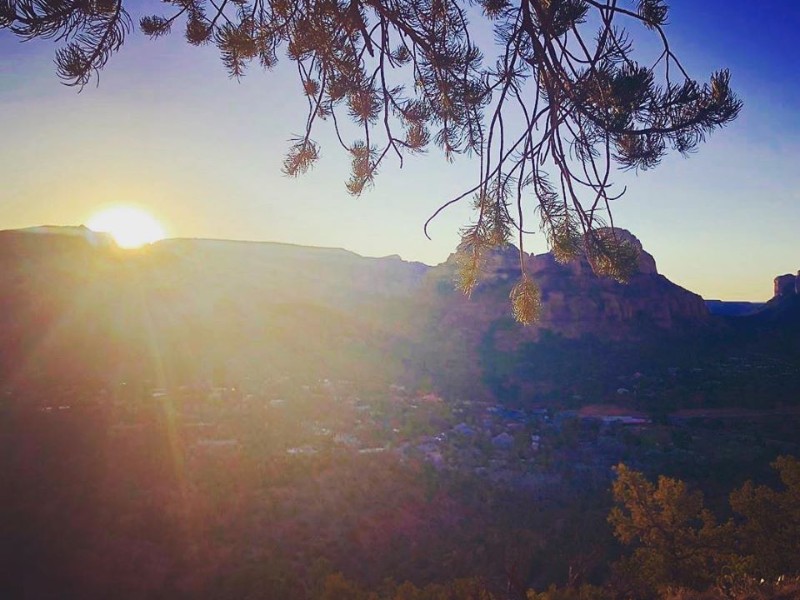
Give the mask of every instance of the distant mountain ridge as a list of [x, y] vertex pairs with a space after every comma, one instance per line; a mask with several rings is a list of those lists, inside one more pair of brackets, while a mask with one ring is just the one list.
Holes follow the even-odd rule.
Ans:
[[[617, 234], [626, 238], [639, 249], [638, 270], [626, 284], [596, 275], [585, 256], [566, 264], [559, 264], [551, 253], [524, 256], [526, 270], [542, 291], [542, 313], [540, 321], [532, 327], [525, 329], [522, 335], [535, 337], [544, 330], [568, 337], [580, 337], [587, 334], [595, 334], [617, 339], [635, 338], [640, 324], [666, 329], [705, 322], [710, 315], [701, 297], [671, 282], [658, 272], [654, 258], [644, 250], [638, 239], [626, 230], [618, 229]], [[483, 283], [479, 283], [472, 302], [459, 303], [467, 313], [485, 311], [496, 317], [499, 309], [508, 312], [507, 299], [511, 287], [519, 277], [519, 252], [512, 246], [505, 250], [498, 250], [488, 259]], [[447, 262], [436, 269], [450, 275], [455, 268], [455, 255], [451, 255]]]
[[[678, 286], [657, 272], [655, 261], [632, 234], [619, 230], [641, 249], [638, 272], [626, 286], [595, 275], [584, 258], [562, 266], [549, 254], [523, 255], [526, 268], [542, 289], [542, 320], [533, 327], [522, 328], [510, 318], [509, 293], [519, 274], [519, 252], [513, 247], [497, 250], [488, 258], [484, 276], [470, 299], [454, 290], [455, 256], [434, 267], [396, 257], [366, 258], [342, 249], [314, 248], [274, 243], [192, 239], [163, 240], [136, 251], [125, 251], [82, 228], [0, 231], [0, 371], [3, 387], [17, 389], [45, 385], [102, 385], [139, 379], [157, 387], [215, 381], [265, 381], [287, 376], [429, 382], [438, 387], [479, 394], [499, 376], [511, 382], [532, 377], [523, 365], [541, 339], [581, 340], [588, 336], [609, 343], [629, 344], [694, 335], [720, 327], [700, 296]], [[514, 368], [495, 365], [498, 356], [513, 357]]]
[[725, 301], [717, 299], [704, 300], [711, 315], [735, 317], [748, 316], [756, 313], [763, 309], [766, 303], [762, 302], [734, 301]]

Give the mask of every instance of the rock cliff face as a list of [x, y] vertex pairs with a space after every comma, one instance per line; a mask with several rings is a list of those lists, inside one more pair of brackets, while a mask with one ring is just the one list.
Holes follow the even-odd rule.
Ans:
[[770, 334], [779, 337], [793, 331], [790, 335], [793, 339], [793, 344], [796, 345], [798, 340], [797, 329], [800, 324], [800, 271], [797, 275], [787, 274], [781, 275], [774, 278], [774, 296], [763, 305], [762, 309], [752, 316], [754, 321], [763, 324], [769, 324], [773, 330]]
[[792, 296], [790, 295], [800, 294], [800, 270], [797, 275], [788, 274], [777, 276], [774, 280], [774, 296], [777, 297]]
[[[618, 230], [618, 234], [623, 236], [636, 245], [640, 251], [638, 271], [627, 284], [621, 284], [608, 278], [596, 276], [585, 257], [566, 264], [559, 264], [550, 253], [524, 256], [527, 271], [540, 287], [542, 295], [542, 319], [537, 325], [517, 333], [524, 338], [537, 337], [543, 329], [568, 337], [577, 337], [589, 333], [620, 339], [636, 336], [636, 329], [643, 325], [665, 329], [706, 320], [709, 314], [705, 303], [701, 297], [678, 286], [659, 274], [653, 256], [645, 251], [636, 237], [624, 230]], [[495, 251], [487, 261], [484, 277], [470, 301], [456, 302], [460, 318], [466, 323], [485, 324], [508, 313], [508, 292], [519, 276], [519, 253], [515, 247]], [[445, 264], [437, 268], [445, 278], [455, 272], [455, 255], [451, 256]]]
[[548, 254], [532, 258], [532, 273], [540, 281], [543, 295], [543, 325], [569, 336], [579, 335], [584, 332], [604, 332], [613, 336], [632, 326], [648, 323], [661, 328], [672, 328], [680, 322], [703, 320], [709, 315], [702, 297], [674, 284], [658, 273], [654, 258], [643, 249], [639, 240], [627, 232], [619, 232], [631, 240], [640, 250], [638, 271], [627, 284], [621, 284], [611, 279], [595, 275], [586, 259], [582, 258], [564, 266], [560, 265]]

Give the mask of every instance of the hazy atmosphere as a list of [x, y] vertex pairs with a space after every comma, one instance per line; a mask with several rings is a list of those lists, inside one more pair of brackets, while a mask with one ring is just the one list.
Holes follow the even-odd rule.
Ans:
[[0, 0], [0, 599], [8, 600], [800, 600], [800, 77], [800, 2], [789, 0]]

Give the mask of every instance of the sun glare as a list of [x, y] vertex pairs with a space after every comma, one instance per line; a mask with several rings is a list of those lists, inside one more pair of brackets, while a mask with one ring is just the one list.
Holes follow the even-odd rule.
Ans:
[[103, 211], [95, 215], [88, 221], [87, 226], [92, 231], [109, 233], [114, 239], [118, 246], [129, 249], [136, 248], [163, 239], [165, 235], [164, 229], [158, 221], [146, 212], [140, 209], [128, 206], [117, 206]]

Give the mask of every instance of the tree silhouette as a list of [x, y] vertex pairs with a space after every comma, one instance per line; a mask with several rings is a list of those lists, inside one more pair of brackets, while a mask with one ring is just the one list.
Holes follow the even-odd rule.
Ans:
[[[462, 231], [459, 287], [469, 295], [476, 284], [487, 252], [518, 237], [522, 278], [511, 294], [514, 316], [525, 325], [538, 318], [540, 298], [534, 281], [523, 271], [523, 233], [531, 217], [538, 220], [558, 261], [568, 261], [583, 253], [597, 273], [624, 280], [635, 270], [637, 249], [615, 234], [610, 203], [625, 192], [614, 187], [610, 175], [614, 168], [642, 170], [656, 166], [669, 149], [688, 155], [711, 131], [734, 120], [741, 109], [726, 70], [715, 72], [704, 85], [691, 78], [674, 54], [664, 30], [669, 10], [664, 0], [220, 0], [166, 0], [163, 13], [139, 18], [140, 29], [150, 37], [163, 36], [179, 25], [190, 45], [215, 44], [230, 75], [240, 78], [253, 61], [268, 70], [277, 63], [279, 49], [294, 63], [309, 107], [304, 132], [292, 141], [282, 169], [291, 176], [306, 172], [320, 157], [320, 148], [312, 136], [318, 121], [330, 121], [340, 144], [353, 160], [347, 190], [355, 196], [370, 187], [388, 155], [400, 160], [436, 145], [450, 159], [461, 152], [481, 157], [473, 186], [437, 208], [431, 219], [450, 205], [472, 197], [476, 216]], [[58, 75], [69, 85], [85, 86], [119, 48], [131, 29], [130, 0], [0, 0], [0, 26], [23, 38], [53, 38], [65, 44], [55, 53]], [[653, 36], [661, 51], [651, 65], [638, 61], [626, 26]], [[478, 30], [492, 26], [496, 43], [484, 48], [475, 41]]]

